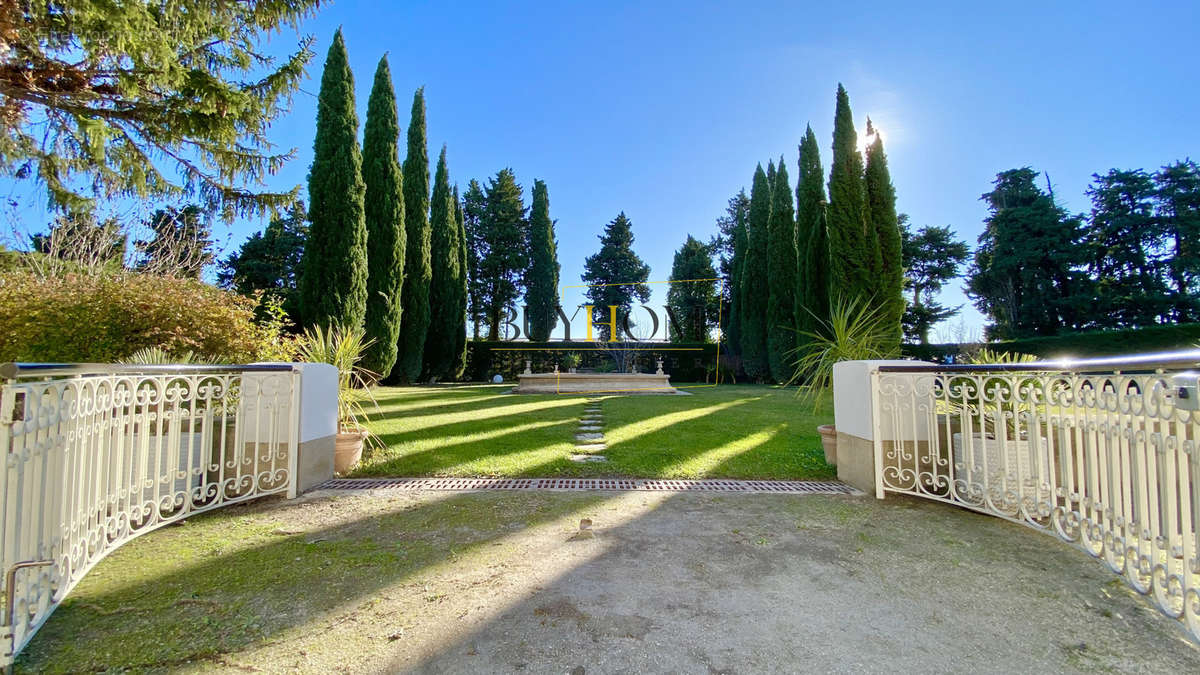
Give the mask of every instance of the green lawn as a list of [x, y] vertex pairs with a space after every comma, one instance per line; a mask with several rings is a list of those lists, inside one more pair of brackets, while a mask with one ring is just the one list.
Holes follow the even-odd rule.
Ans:
[[512, 384], [498, 385], [381, 388], [375, 393], [379, 408], [370, 426], [387, 448], [370, 451], [353, 476], [611, 476], [696, 478], [797, 479], [833, 478], [835, 470], [824, 462], [816, 426], [833, 421], [830, 403], [824, 399], [814, 413], [812, 404], [797, 400], [794, 391], [765, 386], [739, 385], [687, 389], [691, 396], [599, 396], [608, 462], [580, 463], [570, 461], [579, 419], [588, 400], [583, 396], [506, 394]]

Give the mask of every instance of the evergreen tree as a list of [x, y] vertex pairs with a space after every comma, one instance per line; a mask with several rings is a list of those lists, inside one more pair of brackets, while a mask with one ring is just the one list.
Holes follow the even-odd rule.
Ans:
[[796, 246], [796, 229], [793, 211], [792, 191], [786, 165], [781, 156], [772, 193], [772, 204], [768, 227], [767, 266], [768, 295], [767, 300], [767, 347], [769, 370], [772, 378], [779, 382], [787, 382], [792, 374], [789, 360], [793, 358], [796, 325], [795, 310], [795, 298], [797, 267]]
[[461, 379], [466, 367], [466, 334], [468, 291], [468, 280], [469, 260], [463, 208], [458, 189], [456, 184], [453, 193], [453, 198], [455, 205], [455, 219], [458, 233], [459, 259], [456, 314], [458, 318], [458, 328], [455, 333], [455, 357], [452, 378], [456, 380]]
[[716, 281], [698, 281], [716, 279], [716, 271], [713, 267], [710, 248], [694, 238], [689, 234], [684, 244], [674, 255], [670, 280], [678, 283], [669, 284], [667, 302], [671, 315], [669, 320], [671, 340], [675, 342], [709, 342], [709, 330], [716, 325], [719, 299]]
[[799, 148], [799, 180], [797, 190], [797, 249], [798, 267], [796, 299], [797, 303], [796, 315], [799, 343], [807, 340], [805, 333], [818, 333], [830, 316], [830, 283], [831, 265], [826, 216], [827, 206], [824, 183], [824, 174], [820, 159], [817, 139], [809, 125]]
[[1170, 278], [1175, 302], [1175, 320], [1181, 322], [1200, 321], [1200, 165], [1191, 160], [1183, 160], [1163, 168], [1154, 175], [1156, 187], [1156, 214], [1161, 223], [1166, 240], [1164, 244], [1171, 253], [1166, 272]]
[[767, 178], [767, 186], [769, 191], [772, 196], [772, 202], [774, 192], [777, 173], [773, 160], [769, 160], [766, 174]]
[[299, 317], [297, 285], [298, 274], [308, 233], [304, 204], [294, 204], [285, 214], [271, 219], [264, 231], [255, 233], [234, 252], [221, 262], [217, 275], [218, 285], [245, 295], [253, 295], [260, 292], [280, 303], [283, 310], [294, 321]]
[[480, 270], [480, 262], [486, 256], [487, 250], [483, 235], [483, 225], [486, 209], [486, 196], [482, 187], [477, 180], [473, 179], [469, 182], [467, 189], [462, 198], [463, 225], [465, 230], [468, 261], [467, 268], [467, 311], [472, 327], [473, 339], [480, 339], [481, 335], [480, 328], [486, 323], [483, 300], [486, 294], [486, 289]]
[[485, 252], [479, 263], [479, 276], [482, 286], [481, 306], [487, 322], [489, 339], [499, 339], [501, 335], [501, 322], [521, 292], [520, 283], [527, 267], [528, 243], [526, 212], [522, 199], [522, 188], [516, 181], [512, 170], [507, 168], [498, 172], [495, 178], [489, 180], [485, 193], [485, 201], [481, 227], [482, 248]]
[[1169, 318], [1176, 303], [1164, 272], [1167, 265], [1160, 254], [1164, 253], [1161, 223], [1156, 215], [1154, 199], [1156, 190], [1152, 177], [1142, 170], [1124, 171], [1114, 169], [1103, 175], [1095, 174], [1086, 194], [1092, 199], [1091, 219], [1085, 235], [1090, 274], [1095, 290], [1095, 324], [1105, 328], [1125, 328], [1152, 325]]
[[892, 346], [899, 347], [902, 334], [901, 323], [905, 305], [903, 294], [904, 272], [902, 257], [901, 235], [897, 219], [895, 190], [891, 180], [881, 135], [876, 133], [868, 117], [867, 128], [868, 137], [873, 139], [867, 151], [865, 174], [864, 178], [868, 220], [867, 239], [874, 244], [869, 247], [874, 252], [872, 294], [875, 306], [879, 307], [881, 324], [891, 333]]
[[399, 124], [393, 87], [387, 60], [385, 55], [378, 64], [368, 104], [363, 150], [363, 178], [365, 186], [365, 219], [368, 236], [367, 241], [368, 272], [365, 323], [365, 337], [372, 341], [362, 359], [363, 367], [382, 376], [390, 374], [396, 361], [402, 313], [401, 296], [403, 283], [406, 241], [403, 178], [398, 156]]
[[743, 368], [751, 379], [761, 381], [769, 375], [766, 314], [768, 289], [767, 264], [768, 231], [770, 219], [772, 197], [767, 177], [759, 164], [754, 174], [750, 198], [750, 206], [747, 224], [747, 249], [741, 277], [740, 299], [741, 343]]
[[210, 223], [199, 205], [189, 205], [181, 209], [173, 207], [157, 210], [145, 224], [151, 235], [149, 239], [134, 242], [138, 258], [136, 269], [145, 273], [199, 279], [204, 271], [215, 259]]
[[549, 200], [545, 181], [535, 180], [533, 188], [533, 199], [529, 225], [530, 239], [528, 249], [530, 253], [530, 264], [526, 277], [526, 315], [530, 341], [547, 341], [556, 322], [559, 302], [558, 288], [560, 267], [557, 258], [554, 224], [549, 215]]
[[632, 249], [634, 239], [631, 223], [622, 211], [613, 221], [606, 225], [604, 233], [600, 236], [601, 250], [585, 259], [585, 273], [580, 277], [584, 283], [589, 285], [585, 294], [593, 308], [592, 320], [600, 329], [601, 338], [606, 341], [613, 337], [607, 325], [611, 317], [611, 306], [617, 307], [619, 333], [635, 299], [644, 303], [650, 298], [650, 287], [645, 283], [649, 276], [650, 268]]
[[960, 241], [950, 227], [924, 226], [914, 233], [907, 225], [907, 215], [901, 213], [898, 220], [902, 235], [902, 255], [906, 286], [911, 295], [911, 302], [906, 306], [903, 321], [905, 336], [908, 340], [927, 344], [929, 331], [933, 325], [957, 314], [960, 307], [945, 307], [934, 299], [946, 283], [957, 277], [960, 268], [970, 256], [969, 247], [965, 241]]
[[367, 235], [364, 217], [364, 185], [361, 173], [361, 158], [357, 135], [358, 124], [354, 98], [354, 82], [340, 28], [328, 52], [320, 86], [313, 160], [309, 174], [309, 210], [310, 232], [302, 263], [302, 274], [299, 285], [301, 313], [305, 325], [360, 327], [364, 320], [366, 301], [367, 262], [366, 245]]
[[872, 295], [872, 265], [875, 249], [866, 235], [867, 214], [866, 210], [863, 160], [857, 148], [857, 138], [847, 92], [839, 83], [834, 124], [833, 156], [829, 184], [829, 204], [827, 210], [827, 226], [830, 244], [831, 272], [830, 298], [848, 301], [859, 298], [866, 302]]
[[0, 175], [35, 181], [46, 189], [51, 204], [71, 213], [91, 212], [96, 197], [176, 200], [185, 195], [200, 201], [203, 210], [229, 218], [284, 210], [299, 196], [296, 188], [280, 193], [260, 193], [250, 189], [280, 169], [292, 153], [274, 151], [267, 137], [269, 127], [287, 108], [313, 55], [311, 36], [302, 37], [294, 54], [280, 55], [275, 45], [265, 48], [268, 37], [285, 26], [296, 27], [320, 6], [315, 0], [223, 2], [176, 0], [169, 2], [112, 2], [108, 0], [74, 0], [70, 2], [5, 2], [0, 7], [3, 41], [0, 62]]
[[992, 321], [987, 332], [988, 339], [1008, 339], [1053, 335], [1080, 327], [1079, 315], [1091, 313], [1092, 295], [1079, 269], [1085, 261], [1081, 244], [1083, 233], [1078, 217], [1070, 215], [1054, 202], [1053, 195], [1035, 186], [1037, 173], [1026, 167], [999, 173], [992, 191], [982, 196], [990, 211], [976, 249], [966, 288], [978, 309]]
[[404, 382], [414, 382], [419, 378], [424, 361], [423, 352], [427, 330], [430, 324], [430, 301], [429, 296], [432, 273], [430, 258], [431, 234], [429, 217], [430, 191], [423, 88], [418, 88], [414, 95], [407, 137], [407, 154], [402, 168], [406, 239], [405, 266], [401, 297], [403, 312], [398, 341], [398, 357], [393, 371], [396, 378]]
[[460, 277], [459, 268], [461, 255], [459, 249], [456, 211], [448, 173], [445, 145], [443, 147], [437, 164], [431, 201], [431, 281], [429, 289], [430, 322], [428, 327], [424, 349], [425, 366], [424, 373], [433, 381], [450, 377], [457, 368], [457, 335], [460, 325]]
[[721, 284], [722, 292], [722, 303], [721, 316], [724, 321], [723, 331], [726, 347], [732, 355], [741, 355], [740, 341], [741, 335], [739, 290], [741, 286], [742, 271], [747, 245], [747, 223], [749, 216], [750, 201], [744, 189], [728, 201], [725, 215], [717, 219], [720, 236], [720, 276], [725, 281]]

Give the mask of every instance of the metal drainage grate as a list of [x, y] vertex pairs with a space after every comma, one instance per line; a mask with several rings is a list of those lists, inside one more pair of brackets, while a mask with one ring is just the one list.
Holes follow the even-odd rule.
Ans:
[[512, 479], [496, 478], [362, 478], [358, 479], [332, 479], [315, 486], [314, 490], [358, 491], [363, 490], [544, 490], [567, 491], [608, 490], [633, 491], [678, 491], [802, 494], [826, 494], [859, 495], [864, 494], [849, 485], [835, 481], [712, 480], [550, 478]]

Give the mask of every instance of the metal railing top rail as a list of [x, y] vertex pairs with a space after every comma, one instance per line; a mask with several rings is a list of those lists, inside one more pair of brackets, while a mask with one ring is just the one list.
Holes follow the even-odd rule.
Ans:
[[251, 372], [280, 372], [295, 371], [295, 366], [291, 364], [248, 364], [244, 365], [222, 364], [218, 365], [188, 364], [156, 365], [89, 363], [35, 363], [9, 362], [0, 364], [0, 379], [17, 379], [21, 378], [110, 374], [161, 374], [165, 375], [208, 374], [221, 374]]
[[985, 364], [923, 364], [915, 363], [911, 365], [889, 364], [877, 366], [878, 372], [969, 372], [1088, 372], [1152, 370], [1163, 367], [1187, 367], [1200, 366], [1200, 349], [1194, 350], [1140, 354], [1127, 356], [1081, 359], [1063, 359], [1017, 363]]

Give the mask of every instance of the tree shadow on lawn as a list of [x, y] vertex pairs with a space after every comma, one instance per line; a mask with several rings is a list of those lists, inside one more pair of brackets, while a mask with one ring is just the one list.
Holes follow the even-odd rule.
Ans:
[[[721, 397], [698, 394], [693, 400], [670, 399], [658, 416], [639, 417], [644, 406], [626, 398], [605, 405], [606, 433], [611, 439], [605, 453], [613, 467], [637, 475], [683, 478], [798, 479], [829, 479], [835, 477], [834, 468], [825, 463], [814, 423], [811, 430], [798, 425], [808, 425], [812, 417], [782, 418], [766, 407], [766, 397], [781, 394], [750, 392], [727, 392]], [[675, 421], [655, 426], [655, 419], [679, 418]], [[744, 398], [731, 398], [743, 394]]]
[[66, 672], [169, 668], [197, 660], [219, 660], [219, 656], [286, 637], [291, 629], [337, 621], [335, 614], [351, 614], [370, 604], [373, 596], [427, 568], [469, 555], [511, 534], [588, 509], [604, 499], [601, 494], [459, 493], [413, 505], [379, 501], [385, 508], [317, 529], [281, 530], [273, 512], [287, 522], [290, 509], [321, 509], [338, 498], [249, 504], [197, 516], [182, 525], [163, 528], [127, 544], [103, 561], [84, 579], [36, 635], [17, 660], [17, 672]]

